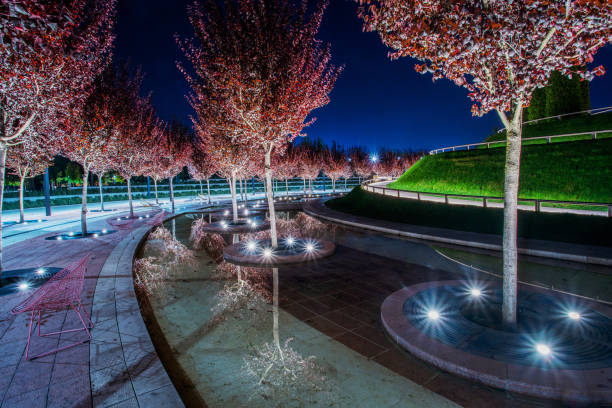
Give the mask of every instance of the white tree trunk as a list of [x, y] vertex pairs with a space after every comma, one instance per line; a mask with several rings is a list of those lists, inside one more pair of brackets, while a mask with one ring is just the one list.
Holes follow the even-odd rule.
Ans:
[[153, 178], [154, 182], [155, 200], [157, 205], [159, 205], [158, 193], [157, 182], [156, 178]]
[[83, 166], [84, 170], [83, 176], [82, 199], [81, 221], [82, 237], [87, 237], [87, 189], [89, 173], [89, 169], [87, 165]]
[[172, 213], [175, 213], [175, 204], [173, 188], [173, 177], [169, 177], [169, 181], [170, 197]]
[[334, 194], [336, 191], [336, 185], [335, 183], [336, 181], [333, 177], [332, 180], [332, 189]]
[[274, 201], [272, 193], [271, 165], [271, 164], [271, 149], [266, 149], [265, 158], [265, 177], [267, 189], [267, 198], [269, 211], [270, 225], [270, 232], [272, 248], [277, 248], [278, 244], [277, 239], [276, 222], [276, 218], [274, 205]]
[[2, 277], [2, 270], [3, 272], [2, 262], [2, 217], [3, 197], [5, 181], [6, 163], [7, 147], [5, 142], [0, 142], [0, 280]]
[[22, 176], [20, 176], [20, 180], [19, 199], [20, 221], [20, 223], [24, 223], [25, 221], [24, 208], [24, 199], [23, 201], [24, 195], [24, 190], [25, 174]]
[[278, 268], [273, 268], [273, 337], [275, 346], [277, 347], [282, 356], [280, 341], [279, 330], [279, 289]]
[[232, 201], [233, 221], [236, 222], [238, 221], [237, 198], [236, 189], [236, 178], [234, 173], [233, 172], [229, 180], [231, 197]]
[[127, 179], [128, 195], [130, 214], [130, 218], [134, 218], [134, 212], [132, 199], [131, 192], [131, 177], [128, 177]]
[[211, 200], [210, 189], [209, 179], [205, 180], [207, 181], [207, 189], [208, 203], [211, 204]]
[[286, 196], [289, 196], [289, 193], [288, 180], [289, 179], [285, 178], [286, 192]]
[[306, 179], [307, 178], [303, 177], [303, 193], [306, 194]]
[[517, 215], [520, 166], [520, 160], [522, 136], [522, 109], [517, 107], [518, 111], [507, 129], [507, 138], [505, 168], [504, 197], [503, 255], [503, 295], [502, 316], [504, 324], [511, 326], [516, 325], [517, 317], [517, 284], [518, 280], [517, 259]]
[[103, 191], [103, 177], [104, 173], [99, 173], [101, 174], [98, 174], [99, 183], [100, 201], [100, 211], [103, 212], [104, 212], [104, 208]]

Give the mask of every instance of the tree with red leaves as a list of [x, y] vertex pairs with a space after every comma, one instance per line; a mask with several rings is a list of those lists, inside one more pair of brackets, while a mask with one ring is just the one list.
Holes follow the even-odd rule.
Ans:
[[131, 178], [144, 173], [149, 162], [151, 144], [159, 128], [159, 122], [155, 115], [150, 95], [144, 97], [140, 95], [142, 80], [142, 75], [138, 70], [134, 75], [130, 75], [128, 69], [124, 65], [118, 83], [120, 90], [117, 100], [120, 120], [118, 128], [116, 154], [115, 161], [115, 169], [127, 182], [130, 217], [134, 218], [134, 212], [131, 191]]
[[154, 126], [152, 139], [147, 147], [149, 152], [148, 158], [145, 164], [143, 165], [142, 174], [153, 179], [154, 185], [155, 202], [159, 205], [158, 188], [158, 183], [162, 180], [167, 177], [168, 167], [168, 162], [167, 158], [170, 154], [170, 149], [168, 143], [168, 136], [165, 128], [166, 124], [161, 121], [157, 121]]
[[612, 3], [608, 1], [567, 0], [563, 1], [535, 0], [509, 1], [495, 0], [417, 0], [408, 2], [376, 0], [360, 0], [359, 16], [364, 19], [364, 30], [378, 32], [384, 44], [395, 50], [389, 56], [393, 59], [408, 56], [424, 62], [416, 67], [418, 72], [425, 73], [432, 72], [434, 81], [444, 77], [469, 90], [469, 96], [475, 103], [472, 108], [473, 115], [482, 115], [492, 110], [497, 112], [507, 131], [504, 200], [503, 262], [503, 322], [515, 326], [517, 314], [517, 210], [523, 111], [529, 104], [533, 91], [546, 85], [552, 72], [557, 71], [566, 76], [578, 75], [586, 81], [605, 72], [602, 66], [589, 70], [585, 68], [599, 48], [612, 41]]
[[366, 149], [360, 146], [354, 146], [349, 149], [349, 158], [352, 171], [355, 174], [359, 177], [359, 181], [361, 184], [361, 179], [366, 179], [372, 175], [373, 171], [372, 164], [369, 157], [368, 153]]
[[288, 180], [296, 176], [298, 170], [300, 158], [295, 146], [289, 142], [284, 155], [273, 155], [273, 171], [274, 177], [285, 182], [286, 196], [289, 196], [289, 189]]
[[192, 154], [191, 159], [187, 164], [188, 171], [191, 177], [199, 182], [200, 186], [200, 196], [203, 197], [202, 181], [205, 180], [207, 185], [207, 195], [208, 203], [211, 204], [210, 185], [209, 180], [217, 171], [217, 166], [215, 162], [208, 157], [200, 143], [194, 142], [192, 149]]
[[[25, 179], [37, 176], [43, 174], [47, 168], [51, 163], [53, 159], [53, 155], [41, 148], [42, 144], [32, 136], [26, 136], [22, 142], [8, 150], [6, 165], [10, 169], [10, 173], [18, 176], [20, 180], [19, 197], [20, 223], [25, 223], [23, 195]], [[30, 126], [26, 132], [29, 133], [34, 132], [35, 126]]]
[[188, 163], [191, 157], [192, 153], [191, 135], [189, 130], [179, 122], [173, 121], [170, 125], [165, 136], [165, 143], [166, 147], [164, 150], [168, 153], [164, 156], [159, 158], [164, 164], [165, 168], [165, 177], [169, 179], [170, 198], [173, 214], [175, 211], [175, 204], [173, 184], [173, 178], [179, 174]]
[[20, 142], [28, 128], [37, 122], [38, 132], [46, 135], [45, 147], [56, 143], [50, 139], [64, 131], [70, 132], [73, 117], [77, 116], [89, 92], [92, 81], [108, 62], [113, 39], [112, 30], [114, 22], [115, 0], [59, 0], [51, 2], [42, 2], [38, 0], [2, 0], [0, 6], [0, 104], [0, 204], [3, 198], [6, 153], [8, 148]]
[[226, 0], [222, 6], [213, 0], [208, 0], [190, 10], [190, 19], [199, 42], [180, 43], [193, 66], [197, 77], [186, 75], [192, 87], [194, 106], [207, 106], [205, 116], [199, 113], [205, 109], [197, 109], [199, 126], [215, 126], [206, 123], [220, 123], [216, 120], [208, 121], [211, 117], [220, 116], [230, 125], [222, 129], [229, 143], [259, 150], [263, 153], [270, 219], [272, 247], [277, 248], [276, 220], [272, 194], [271, 161], [272, 154], [282, 154], [287, 142], [300, 135], [303, 129], [315, 120], [307, 118], [314, 109], [324, 106], [329, 102], [329, 96], [340, 70], [330, 64], [331, 55], [329, 45], [323, 45], [316, 37], [325, 7], [324, 3], [318, 3], [312, 12], [308, 14], [308, 0], [303, 0], [297, 8], [294, 3], [281, 0]]
[[336, 191], [336, 181], [350, 172], [350, 166], [343, 148], [335, 142], [333, 142], [331, 147], [324, 152], [323, 171], [332, 181], [332, 189], [335, 194]]
[[312, 180], [318, 176], [323, 167], [322, 153], [314, 150], [309, 146], [301, 145], [298, 151], [300, 157], [298, 169], [298, 174], [303, 180], [304, 189], [303, 187], [304, 195], [307, 191], [306, 180], [310, 183], [308, 188], [312, 191]]

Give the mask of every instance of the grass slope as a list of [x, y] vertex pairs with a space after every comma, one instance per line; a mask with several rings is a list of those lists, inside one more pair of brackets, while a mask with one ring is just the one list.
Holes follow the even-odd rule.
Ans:
[[[542, 145], [533, 145], [523, 146], [521, 164], [519, 197], [557, 200], [601, 202], [612, 202], [612, 138], [592, 141], [580, 141]], [[448, 193], [474, 195], [503, 196], [505, 148], [482, 150], [458, 151], [423, 157], [396, 181], [389, 186], [393, 188], [435, 193]]]
[[[371, 218], [416, 225], [501, 235], [503, 222], [503, 209], [450, 205], [389, 197], [364, 191], [361, 187], [357, 187], [344, 197], [327, 201], [327, 205], [334, 210]], [[612, 247], [612, 218], [596, 216], [582, 216], [570, 214], [537, 213], [520, 211], [519, 216], [518, 237]]]

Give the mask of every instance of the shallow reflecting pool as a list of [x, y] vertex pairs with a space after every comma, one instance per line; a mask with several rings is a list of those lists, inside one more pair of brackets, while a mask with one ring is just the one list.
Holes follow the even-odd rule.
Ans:
[[[223, 246], [247, 237], [192, 234], [192, 224], [209, 220], [193, 214], [184, 215], [166, 223], [167, 233], [155, 233], [141, 249], [136, 265], [140, 301], [156, 347], [177, 388], [189, 405], [219, 407], [319, 406], [324, 407], [409, 407], [480, 406], [555, 406], [553, 402], [537, 400], [485, 387], [443, 372], [402, 351], [387, 336], [380, 323], [380, 306], [386, 297], [405, 286], [427, 281], [460, 279], [472, 282], [487, 281], [488, 285], [500, 285], [495, 275], [500, 273], [499, 256], [453, 248], [433, 247], [427, 244], [319, 223], [300, 213], [280, 213], [280, 229], [296, 235], [307, 233], [332, 239], [337, 245], [336, 254], [316, 262], [271, 269], [240, 268], [218, 263]], [[520, 278], [537, 284], [610, 300], [610, 268], [590, 268], [565, 263], [524, 260], [520, 266]]]

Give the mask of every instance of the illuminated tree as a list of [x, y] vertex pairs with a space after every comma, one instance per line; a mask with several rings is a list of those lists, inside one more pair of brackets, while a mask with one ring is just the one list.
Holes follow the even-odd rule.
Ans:
[[187, 165], [190, 176], [200, 182], [200, 194], [203, 195], [202, 186], [202, 180], [205, 180], [207, 185], [207, 193], [208, 203], [211, 203], [210, 187], [209, 180], [217, 171], [217, 164], [207, 156], [202, 146], [198, 143], [194, 143], [191, 159]]
[[298, 174], [303, 180], [304, 188], [303, 190], [306, 194], [306, 180], [309, 180], [309, 188], [312, 192], [312, 180], [317, 178], [323, 167], [322, 153], [311, 150], [308, 146], [300, 146], [299, 153], [300, 159], [298, 169]]
[[284, 180], [285, 184], [286, 195], [289, 195], [288, 179], [295, 177], [298, 172], [300, 157], [294, 145], [289, 143], [283, 156], [277, 155], [273, 156], [273, 173], [276, 179]]
[[164, 132], [165, 138], [165, 152], [167, 153], [159, 158], [165, 169], [165, 177], [169, 179], [170, 198], [172, 207], [172, 212], [175, 213], [175, 205], [173, 185], [173, 178], [179, 174], [188, 163], [192, 154], [191, 136], [188, 129], [178, 122], [173, 121], [169, 127], [167, 132]]
[[51, 2], [43, 2], [36, 0], [3, 0], [0, 5], [0, 94], [0, 204], [3, 198], [6, 154], [9, 147], [19, 143], [28, 128], [36, 121], [40, 133], [50, 137], [44, 144], [48, 146], [54, 143], [51, 138], [67, 128], [69, 133], [72, 118], [78, 116], [79, 111], [88, 95], [92, 81], [103, 68], [108, 60], [113, 39], [112, 32], [115, 0], [59, 0]]
[[503, 267], [503, 322], [512, 325], [516, 324], [517, 278], [517, 211], [523, 108], [529, 105], [533, 92], [547, 84], [552, 72], [557, 71], [566, 76], [578, 75], [586, 81], [604, 73], [603, 67], [599, 66], [590, 71], [585, 68], [599, 48], [610, 42], [612, 37], [612, 3], [608, 1], [594, 1], [570, 0], [553, 2], [545, 0], [504, 1], [500, 0], [416, 0], [408, 2], [375, 0], [361, 0], [359, 11], [365, 30], [378, 32], [384, 44], [395, 50], [389, 55], [393, 59], [408, 56], [424, 62], [416, 67], [418, 72], [425, 73], [432, 72], [434, 81], [444, 77], [469, 90], [469, 98], [475, 102], [472, 108], [473, 115], [482, 115], [492, 110], [497, 112], [507, 131], [504, 198]]
[[193, 91], [192, 101], [195, 106], [200, 126], [213, 126], [228, 139], [229, 144], [246, 146], [263, 152], [271, 230], [272, 247], [277, 247], [276, 220], [272, 194], [271, 161], [272, 154], [282, 154], [286, 143], [301, 134], [303, 129], [315, 120], [307, 118], [314, 109], [324, 106], [329, 102], [329, 95], [340, 70], [330, 65], [330, 46], [324, 46], [316, 37], [325, 6], [320, 2], [311, 13], [307, 12], [308, 2], [303, 0], [297, 8], [293, 3], [280, 0], [227, 0], [222, 6], [213, 0], [208, 0], [190, 10], [190, 19], [199, 42], [181, 43], [182, 48], [193, 65], [197, 77], [187, 76]]
[[373, 171], [372, 164], [369, 157], [368, 153], [366, 149], [360, 146], [354, 146], [349, 149], [349, 158], [352, 171], [359, 177], [359, 182], [361, 182], [361, 179], [366, 179], [372, 175]]
[[134, 212], [131, 191], [131, 178], [144, 172], [149, 161], [151, 142], [154, 138], [158, 123], [152, 105], [150, 95], [144, 97], [140, 96], [140, 92], [142, 80], [142, 75], [137, 71], [132, 77], [125, 66], [119, 80], [120, 92], [118, 98], [120, 121], [118, 128], [116, 156], [114, 161], [116, 170], [127, 182], [130, 217], [134, 217]]
[[336, 190], [336, 181], [350, 172], [349, 162], [347, 160], [346, 154], [342, 148], [333, 141], [332, 147], [324, 152], [323, 171], [332, 181], [332, 188], [334, 193]]
[[20, 224], [25, 222], [23, 196], [25, 179], [43, 174], [54, 158], [49, 152], [42, 149], [40, 141], [28, 135], [34, 132], [35, 126], [30, 126], [26, 132], [27, 134], [20, 144], [14, 146], [9, 149], [6, 161], [6, 165], [10, 169], [10, 173], [18, 176], [20, 180], [19, 193]]

